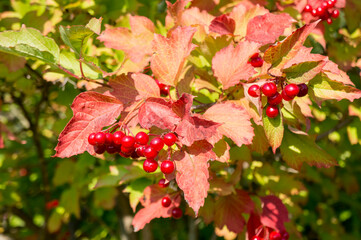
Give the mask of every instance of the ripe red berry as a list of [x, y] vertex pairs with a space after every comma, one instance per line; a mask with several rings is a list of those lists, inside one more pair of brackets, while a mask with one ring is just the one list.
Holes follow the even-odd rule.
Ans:
[[277, 92], [277, 88], [276, 84], [272, 82], [267, 82], [269, 83], [265, 83], [262, 87], [262, 91], [265, 96], [270, 97], [276, 94]]
[[321, 7], [325, 9], [326, 10], [329, 8], [328, 3], [329, 2], [325, 1], [321, 4]]
[[95, 133], [91, 133], [88, 137], [88, 143], [91, 145], [95, 146], [96, 145], [95, 136], [96, 134]]
[[105, 133], [105, 145], [109, 145], [113, 144], [113, 135], [110, 133]]
[[322, 7], [318, 7], [316, 10], [317, 14], [317, 16], [321, 17], [322, 16], [324, 15], [325, 11], [326, 10]]
[[304, 83], [300, 84], [298, 84], [299, 92], [297, 96], [300, 97], [305, 97], [303, 96], [307, 95], [308, 91], [308, 86]]
[[281, 240], [282, 237], [280, 232], [276, 231], [272, 231], [270, 234], [269, 238], [271, 239], [269, 240]]
[[290, 101], [294, 98], [289, 97], [285, 92], [285, 90], [283, 90], [281, 94], [283, 99], [283, 100], [288, 101]]
[[100, 146], [105, 144], [105, 134], [102, 132], [98, 132], [97, 134], [96, 132], [95, 139], [96, 145]]
[[164, 85], [163, 83], [163, 85], [160, 89], [161, 94], [167, 96], [168, 96], [170, 90], [170, 86], [168, 85]]
[[172, 209], [172, 217], [175, 219], [179, 219], [181, 218], [183, 214], [182, 210], [178, 207], [176, 207]]
[[145, 150], [144, 151], [144, 156], [149, 159], [153, 159], [157, 156], [158, 152], [152, 147], [150, 146], [146, 146]]
[[329, 8], [330, 8], [334, 7], [337, 1], [335, 0], [329, 0], [328, 2]]
[[109, 154], [113, 154], [117, 152], [118, 152], [119, 149], [114, 145], [106, 145], [106, 150]]
[[161, 201], [163, 207], [169, 207], [171, 204], [171, 199], [168, 197], [163, 197]]
[[150, 173], [156, 171], [157, 167], [158, 167], [158, 163], [155, 160], [151, 159], [146, 159], [143, 164], [143, 167], [144, 171]]
[[177, 139], [176, 135], [173, 133], [168, 133], [163, 136], [163, 142], [166, 144], [164, 145], [170, 146], [174, 145]]
[[314, 8], [311, 12], [311, 14], [312, 16], [317, 17], [318, 15], [316, 8], [315, 10]]
[[260, 87], [258, 85], [254, 84], [253, 86], [252, 84], [248, 90], [248, 94], [252, 97], [259, 97], [260, 93]]
[[250, 62], [250, 64], [254, 67], [262, 67], [263, 65], [263, 59], [260, 57], [255, 57], [257, 58], [252, 58]]
[[156, 137], [152, 139], [150, 143], [150, 146], [157, 151], [160, 151], [162, 148], [163, 150], [164, 144], [163, 140], [159, 137]]
[[331, 18], [327, 18], [326, 22], [328, 23], [326, 24], [330, 24], [329, 25], [333, 23], [333, 20]]
[[130, 148], [134, 147], [135, 141], [134, 137], [130, 136], [125, 136], [122, 138], [121, 145], [125, 147]]
[[163, 178], [159, 180], [158, 184], [161, 188], [165, 188], [166, 187], [169, 185], [169, 181], [168, 183], [164, 183], [166, 182], [166, 179]]
[[307, 4], [304, 9], [304, 12], [311, 12], [312, 10], [312, 6], [309, 4]]
[[268, 99], [268, 103], [271, 105], [277, 105], [281, 103], [282, 101], [282, 97], [280, 93], [279, 95], [278, 91], [276, 94], [272, 96], [267, 98]]
[[336, 9], [332, 11], [331, 16], [334, 18], [338, 18], [340, 13], [338, 9]]
[[173, 162], [169, 160], [166, 160], [161, 163], [161, 167], [160, 167], [162, 172], [165, 174], [169, 174], [173, 173], [175, 166], [174, 168], [174, 164]]
[[264, 239], [258, 236], [255, 236], [251, 239], [254, 240], [262, 240]]
[[149, 135], [144, 132], [140, 132], [136, 134], [135, 139], [136, 143], [140, 144], [141, 145], [145, 145], [147, 144], [149, 139]]
[[266, 110], [266, 115], [270, 118], [274, 118], [278, 116], [279, 112], [278, 107], [270, 105], [269, 105]]
[[144, 146], [140, 146], [138, 147], [137, 147], [135, 151], [136, 151], [136, 152], [139, 157], [143, 157], [144, 156], [144, 152], [146, 147]]
[[125, 145], [121, 145], [121, 150], [124, 154], [129, 155], [131, 155], [135, 149], [134, 147], [126, 147]]
[[294, 98], [299, 93], [299, 89], [297, 85], [295, 84], [289, 84], [284, 88], [285, 94], [291, 98]]
[[104, 145], [98, 145], [100, 146], [95, 146], [94, 149], [97, 154], [103, 154], [105, 152], [106, 148], [106, 146]]
[[113, 135], [113, 143], [117, 145], [121, 145], [122, 138], [126, 135], [124, 133], [120, 131], [116, 131]]

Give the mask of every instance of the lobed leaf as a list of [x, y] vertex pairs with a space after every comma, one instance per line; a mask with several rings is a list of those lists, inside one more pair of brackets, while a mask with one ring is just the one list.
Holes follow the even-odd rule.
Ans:
[[229, 17], [225, 14], [223, 14], [213, 19], [209, 27], [209, 31], [220, 34], [221, 35], [232, 35], [235, 29], [235, 21], [231, 18]]
[[289, 221], [288, 214], [288, 210], [279, 198], [275, 196], [269, 195], [270, 196], [261, 197], [262, 205], [262, 213], [260, 217], [260, 220], [262, 224], [263, 225], [270, 228], [274, 229], [278, 231], [283, 231], [285, 230], [284, 223]]

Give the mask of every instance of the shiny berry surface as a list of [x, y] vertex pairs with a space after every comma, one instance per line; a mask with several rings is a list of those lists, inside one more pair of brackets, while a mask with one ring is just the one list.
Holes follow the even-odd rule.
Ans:
[[255, 236], [251, 239], [254, 240], [262, 240], [264, 239], [258, 236]]
[[333, 20], [331, 18], [327, 18], [326, 22], [328, 23], [326, 24], [330, 24], [329, 25], [333, 23]]
[[169, 207], [171, 204], [171, 199], [168, 197], [163, 197], [161, 201], [163, 207]]
[[101, 145], [99, 146], [95, 146], [94, 149], [97, 154], [103, 154], [105, 152], [106, 148], [106, 146], [105, 145]]
[[134, 147], [135, 141], [134, 137], [130, 136], [125, 136], [122, 138], [121, 145], [128, 148]]
[[332, 11], [331, 16], [334, 18], [338, 18], [340, 13], [338, 9], [336, 9]]
[[168, 133], [163, 136], [163, 141], [165, 145], [170, 146], [174, 145], [177, 140], [177, 138], [175, 134], [173, 133]]
[[166, 160], [161, 163], [161, 168], [160, 166], [161, 171], [165, 174], [169, 174], [173, 173], [173, 172], [175, 168], [174, 164], [173, 162], [169, 160]]
[[102, 132], [98, 132], [97, 134], [96, 132], [95, 139], [96, 145], [104, 145], [105, 143], [105, 134]]
[[254, 84], [255, 85], [251, 85], [248, 90], [248, 94], [252, 97], [259, 97], [260, 95], [260, 87], [258, 85]]
[[146, 147], [144, 146], [141, 146], [137, 147], [135, 151], [136, 151], [137, 155], [140, 157], [144, 157], [144, 152]]
[[271, 239], [269, 240], [281, 240], [282, 237], [280, 232], [274, 231], [273, 230], [270, 234], [269, 238]]
[[266, 115], [270, 118], [274, 118], [278, 116], [279, 112], [278, 108], [274, 106], [270, 105], [269, 105], [266, 110]]
[[308, 93], [308, 86], [306, 84], [302, 83], [303, 84], [298, 84], [299, 92], [297, 96], [299, 97], [303, 97], [307, 95]]
[[304, 12], [311, 12], [312, 10], [312, 6], [309, 4], [307, 4], [304, 9]]
[[317, 16], [321, 17], [322, 16], [325, 14], [325, 9], [323, 7], [320, 7], [316, 8], [316, 10]]
[[158, 169], [158, 164], [155, 160], [151, 159], [146, 159], [143, 164], [143, 167], [144, 171], [150, 173], [156, 171], [157, 167]]
[[113, 135], [110, 133], [105, 133], [105, 145], [109, 145], [113, 144]]
[[106, 149], [107, 153], [112, 154], [116, 153], [117, 151], [118, 153], [118, 148], [114, 145], [106, 145]]
[[172, 209], [172, 217], [175, 219], [179, 219], [181, 218], [183, 214], [182, 210], [178, 207], [176, 207]]
[[314, 8], [311, 12], [312, 16], [317, 17], [318, 15], [316, 8], [315, 10]]
[[279, 95], [278, 91], [276, 94], [272, 96], [267, 98], [268, 99], [268, 103], [271, 105], [277, 105], [281, 103], [282, 101], [282, 97], [280, 93]]
[[256, 57], [258, 58], [252, 58], [250, 62], [250, 64], [254, 67], [262, 67], [263, 65], [263, 59], [260, 57]]
[[150, 146], [157, 151], [161, 151], [159, 150], [163, 149], [164, 145], [164, 143], [162, 139], [163, 138], [157, 137], [156, 137], [152, 139], [150, 143]]
[[157, 156], [158, 152], [152, 147], [151, 146], [147, 146], [144, 151], [144, 156], [149, 159], [153, 159]]
[[262, 92], [265, 96], [270, 97], [276, 94], [277, 92], [277, 86], [272, 82], [267, 82], [269, 83], [265, 83], [262, 87]]
[[283, 90], [281, 94], [283, 99], [283, 100], [288, 101], [290, 101], [294, 98], [289, 97], [285, 92], [285, 90]]
[[149, 139], [149, 135], [147, 133], [143, 132], [140, 132], [136, 134], [135, 138], [135, 142], [142, 145], [146, 145], [148, 143]]
[[135, 150], [134, 147], [126, 147], [125, 145], [121, 145], [121, 151], [125, 154], [130, 155], [128, 154], [133, 154], [131, 153]]
[[166, 184], [166, 179], [163, 178], [159, 180], [158, 184], [161, 188], [165, 188], [165, 187], [169, 186], [169, 182], [167, 183]]
[[121, 145], [122, 138], [126, 135], [124, 133], [120, 131], [116, 131], [113, 135], [113, 143], [117, 145]]
[[299, 93], [299, 89], [297, 85], [295, 84], [289, 84], [284, 88], [285, 94], [291, 98], [294, 98]]
[[282, 238], [282, 240], [288, 240], [289, 238], [290, 237], [288, 232], [287, 231], [283, 231], [281, 232]]
[[91, 133], [88, 137], [88, 143], [91, 145], [95, 146], [96, 145], [95, 136], [96, 134], [95, 133]]

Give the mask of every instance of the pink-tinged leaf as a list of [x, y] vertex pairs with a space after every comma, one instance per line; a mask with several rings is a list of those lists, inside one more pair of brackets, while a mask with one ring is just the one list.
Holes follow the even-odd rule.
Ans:
[[225, 14], [222, 15], [217, 17], [213, 19], [209, 27], [209, 30], [213, 32], [217, 33], [221, 35], [232, 35], [235, 29], [235, 21], [231, 18], [229, 17]]
[[214, 18], [215, 17], [211, 15], [206, 11], [200, 11], [200, 9], [195, 7], [194, 7], [187, 9], [183, 12], [182, 17], [182, 26], [186, 26], [199, 25], [204, 26], [208, 28]]
[[144, 128], [149, 129], [153, 126], [163, 129], [173, 130], [177, 124], [178, 125], [181, 119], [177, 114], [172, 111], [172, 107], [171, 103], [159, 98], [150, 98], [140, 108], [138, 116], [140, 125]]
[[217, 227], [222, 229], [225, 225], [230, 231], [237, 233], [242, 232], [243, 228], [246, 223], [242, 214], [249, 213], [253, 210], [254, 206], [253, 202], [246, 191], [240, 190], [236, 190], [236, 194], [229, 195], [224, 197], [220, 197], [216, 202], [215, 207], [216, 210], [214, 220]]
[[268, 13], [264, 15], [257, 16], [250, 20], [247, 27], [247, 31], [246, 40], [251, 41], [258, 42], [263, 45], [270, 43], [273, 43], [284, 33], [285, 29], [291, 27], [295, 20], [289, 15], [285, 13], [279, 14]]
[[123, 108], [123, 104], [115, 98], [94, 92], [85, 92], [78, 95], [75, 99], [71, 107], [73, 111], [73, 117], [66, 126], [60, 135], [58, 140], [58, 144], [55, 149], [56, 153], [54, 157], [64, 158], [79, 154], [87, 150], [90, 154], [94, 154], [94, 147], [88, 143], [88, 137], [90, 133], [100, 131], [105, 126], [112, 124], [120, 114]]
[[[141, 197], [141, 202], [144, 207], [136, 213], [133, 219], [132, 223], [135, 232], [136, 232], [144, 228], [144, 226], [152, 220], [156, 218], [168, 218], [172, 216], [172, 209], [180, 205], [181, 198], [179, 194], [167, 194], [167, 190], [163, 188], [160, 188], [157, 184], [149, 186], [144, 190], [144, 195], [142, 199]], [[163, 207], [161, 202], [163, 197], [168, 196], [172, 201], [170, 207]]]
[[343, 71], [338, 68], [338, 65], [333, 62], [329, 60], [325, 65], [323, 68], [323, 71], [327, 76], [329, 78], [332, 80], [345, 84], [349, 85], [354, 86], [354, 84], [350, 79], [346, 72]]
[[270, 196], [261, 197], [262, 205], [263, 210], [261, 215], [260, 220], [263, 225], [279, 231], [281, 231], [285, 230], [284, 223], [289, 221], [288, 214], [288, 210], [279, 198], [275, 196], [269, 195]]
[[118, 99], [125, 105], [141, 99], [146, 99], [152, 97], [160, 97], [160, 92], [159, 88], [157, 84], [153, 78], [147, 75], [140, 73], [130, 73], [126, 75], [123, 74], [115, 78], [110, 80], [109, 84], [113, 90], [110, 94]]
[[305, 96], [306, 97], [299, 98], [295, 98], [294, 100], [298, 105], [299, 106], [302, 113], [305, 117], [309, 117], [313, 118], [312, 112], [310, 107], [312, 104], [312, 102], [309, 97]]
[[255, 83], [241, 84], [243, 85], [245, 98], [246, 99], [251, 103], [253, 104], [259, 116], [262, 116], [262, 104], [261, 97], [256, 97], [256, 98], [249, 95], [248, 92], [249, 87], [250, 87], [253, 85], [257, 85], [260, 87], [267, 81], [261, 80], [261, 81], [253, 82]]
[[166, 1], [167, 7], [166, 26], [168, 28], [174, 27], [181, 26], [182, 17], [184, 17], [182, 15], [184, 11], [186, 6], [191, 0], [178, 0], [173, 4], [168, 1]]
[[259, 44], [254, 42], [242, 41], [234, 48], [232, 44], [222, 49], [213, 57], [212, 64], [212, 68], [215, 76], [217, 77], [218, 81], [222, 83], [224, 90], [237, 84], [242, 80], [247, 80], [255, 74], [256, 72], [252, 66], [248, 62], [249, 59], [254, 53], [258, 52]]
[[257, 214], [253, 212], [251, 212], [250, 216], [247, 223], [247, 232], [248, 240], [253, 240], [253, 235], [254, 237], [257, 233], [257, 229], [263, 224], [260, 221], [260, 216]]
[[145, 58], [149, 58], [152, 53], [152, 41], [154, 37], [154, 25], [151, 20], [145, 17], [141, 16], [129, 16], [129, 18], [131, 29], [120, 27], [112, 29], [109, 28], [102, 32], [102, 34], [97, 38], [104, 43], [106, 47], [121, 50], [123, 50], [127, 55], [133, 62], [141, 62]]
[[187, 58], [195, 47], [192, 43], [192, 38], [196, 31], [196, 28], [188, 27], [178, 27], [172, 31], [169, 38], [156, 34], [153, 41], [153, 49], [154, 53], [151, 59], [151, 68], [155, 76], [160, 82], [168, 85], [175, 86], [178, 82], [184, 66], [185, 62]]
[[345, 85], [342, 83], [332, 80], [325, 74], [321, 73], [321, 74], [317, 75], [314, 79], [310, 81], [309, 86], [310, 96], [315, 97], [314, 100], [318, 102], [325, 99], [334, 99], [338, 100], [347, 99], [352, 102], [353, 100], [361, 98], [361, 90], [355, 88], [351, 86]]
[[202, 10], [208, 11], [208, 12], [214, 9], [217, 4], [219, 4], [220, 0], [193, 0], [191, 6], [199, 9]]
[[286, 69], [298, 64], [306, 62], [311, 62], [328, 61], [328, 60], [327, 56], [324, 56], [319, 54], [315, 54], [311, 53], [312, 49], [313, 48], [302, 47], [304, 46], [302, 46], [293, 58], [288, 61], [284, 66], [284, 69]]
[[199, 208], [203, 206], [205, 198], [207, 197], [207, 192], [209, 188], [209, 184], [208, 180], [209, 176], [208, 168], [209, 166], [208, 161], [212, 159], [216, 159], [216, 155], [212, 150], [212, 145], [205, 141], [201, 141], [195, 143], [191, 146], [182, 151], [175, 152], [173, 156], [176, 166], [176, 179], [177, 183], [180, 188], [184, 193], [184, 198], [187, 202], [189, 206], [193, 209], [197, 216]]
[[286, 78], [289, 83], [299, 84], [304, 83], [306, 83], [313, 79], [316, 75], [320, 73], [326, 62], [322, 61], [317, 61], [319, 62], [313, 61], [315, 62], [305, 62], [294, 65], [286, 69], [283, 69], [283, 73], [286, 74]]
[[283, 41], [279, 42], [275, 45], [269, 47], [266, 51], [263, 58], [265, 62], [272, 64], [272, 68], [269, 70], [271, 74], [278, 76], [282, 76], [282, 70], [288, 61], [296, 56], [298, 52], [303, 46], [304, 42], [308, 36], [317, 25], [321, 21], [317, 21], [307, 25], [303, 26], [295, 31]]
[[183, 94], [176, 102], [172, 103], [172, 110], [181, 118], [185, 118], [189, 119], [191, 116], [191, 109], [193, 102], [193, 96], [189, 94]]
[[207, 110], [202, 116], [207, 119], [221, 124], [217, 129], [218, 134], [220, 137], [218, 136], [211, 138], [211, 143], [217, 142], [223, 135], [231, 139], [240, 147], [244, 144], [251, 144], [254, 134], [251, 122], [250, 121], [250, 116], [247, 111], [240, 106], [235, 104], [231, 102], [226, 102], [222, 103], [216, 104]]
[[280, 149], [283, 160], [291, 167], [299, 170], [304, 162], [311, 166], [322, 167], [326, 168], [337, 165], [337, 163], [335, 159], [325, 151], [318, 146], [306, 133], [299, 131], [299, 134], [293, 133], [287, 129], [284, 133], [284, 138]]

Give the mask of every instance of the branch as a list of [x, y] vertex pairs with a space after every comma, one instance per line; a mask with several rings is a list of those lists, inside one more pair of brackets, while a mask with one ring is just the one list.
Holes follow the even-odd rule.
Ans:
[[196, 105], [191, 107], [191, 110], [205, 110], [211, 107], [217, 103], [215, 102], [211, 103], [209, 103]]
[[339, 121], [337, 125], [331, 129], [325, 132], [324, 132], [317, 136], [316, 141], [319, 141], [325, 138], [330, 134], [333, 132], [337, 131], [341, 129], [351, 123], [356, 117], [354, 116], [347, 116], [345, 117]]

